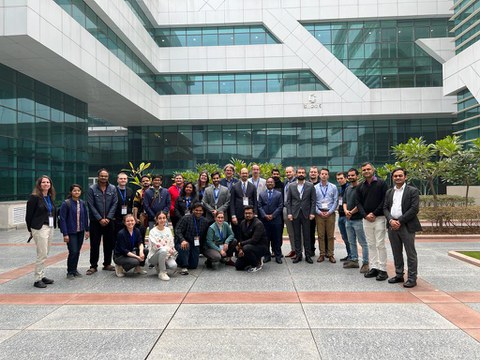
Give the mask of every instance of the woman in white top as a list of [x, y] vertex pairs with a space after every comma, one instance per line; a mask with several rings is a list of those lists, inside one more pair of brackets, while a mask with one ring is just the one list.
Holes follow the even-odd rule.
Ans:
[[165, 227], [167, 220], [166, 214], [160, 211], [155, 215], [156, 226], [151, 229], [149, 235], [149, 251], [147, 259], [150, 264], [154, 265], [157, 271], [159, 279], [166, 281], [171, 280], [167, 272], [167, 268], [173, 272], [176, 270], [177, 266], [175, 259], [177, 255], [174, 245], [174, 238], [170, 228]]

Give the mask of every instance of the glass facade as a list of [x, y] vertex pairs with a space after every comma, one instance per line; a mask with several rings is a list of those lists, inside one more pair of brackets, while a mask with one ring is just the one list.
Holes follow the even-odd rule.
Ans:
[[246, 45], [259, 44], [275, 44], [280, 42], [263, 26], [259, 25], [244, 26], [198, 27], [166, 28], [156, 28], [154, 39], [160, 47], [176, 47], [213, 46]]
[[126, 166], [130, 160], [135, 164], [145, 161], [152, 162], [152, 166], [157, 171], [167, 176], [178, 170], [194, 169], [196, 164], [208, 162], [222, 165], [230, 161], [232, 157], [242, 159], [247, 162], [256, 161], [308, 166], [312, 165], [327, 166], [334, 172], [357, 166], [367, 160], [379, 165], [394, 161], [391, 152], [391, 146], [407, 141], [411, 137], [424, 136], [427, 142], [432, 142], [452, 133], [452, 118], [438, 119], [366, 120], [354, 121], [330, 121], [287, 123], [200, 125], [186, 125], [155, 127], [129, 127], [128, 136], [123, 138], [125, 152], [121, 154], [120, 138], [106, 137], [99, 139], [88, 138], [90, 145], [99, 144], [95, 151], [99, 152], [91, 162], [91, 177], [97, 169], [106, 165], [102, 160], [114, 158], [119, 169]]
[[154, 89], [154, 74], [142, 61], [115, 33], [83, 0], [53, 0], [65, 11], [100, 42], [120, 60], [126, 65], [148, 84]]
[[456, 54], [458, 54], [476, 42], [480, 39], [480, 1], [460, 0], [454, 4], [454, 14], [451, 19], [454, 23], [453, 31], [455, 35]]
[[387, 20], [344, 22], [320, 22], [304, 24], [305, 28], [313, 35], [363, 82], [370, 88], [428, 87], [437, 86], [442, 86], [442, 65], [435, 60], [415, 44], [415, 40], [422, 38], [428, 38], [449, 37], [449, 19], [418, 19], [416, 20]]
[[480, 137], [480, 105], [473, 95], [467, 90], [462, 90], [457, 96], [457, 107], [458, 109], [457, 118], [454, 123], [454, 134], [461, 136], [463, 141], [469, 141]]
[[10, 68], [0, 64], [0, 174], [2, 181], [0, 188], [0, 201], [26, 199], [31, 192], [36, 178], [43, 174], [51, 176], [60, 199], [63, 198], [69, 187], [73, 183], [86, 184], [88, 172], [87, 133], [87, 104], [18, 72]]
[[197, 94], [214, 94], [247, 93], [284, 92], [293, 91], [314, 91], [329, 90], [311, 71], [286, 71], [284, 72], [221, 74], [196, 74], [188, 75], [184, 74], [162, 75], [158, 75], [156, 79], [156, 90], [159, 94], [164, 95]]

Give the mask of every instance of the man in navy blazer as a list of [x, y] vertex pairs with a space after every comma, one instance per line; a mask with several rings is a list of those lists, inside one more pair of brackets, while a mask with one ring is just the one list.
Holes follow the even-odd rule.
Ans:
[[[260, 192], [258, 200], [258, 213], [260, 218], [264, 225], [266, 231], [267, 237], [275, 255], [275, 259], [278, 264], [282, 264], [282, 254], [281, 250], [283, 230], [283, 198], [282, 193], [275, 189], [275, 180], [270, 176], [266, 181], [266, 186], [267, 190]], [[264, 258], [264, 262], [269, 262], [271, 259], [270, 250]]]
[[240, 224], [244, 218], [244, 206], [253, 206], [254, 212], [256, 214], [258, 213], [257, 208], [257, 194], [256, 187], [252, 183], [248, 181], [248, 177], [249, 173], [247, 168], [242, 168], [240, 172], [240, 180], [232, 186], [230, 193], [230, 211], [232, 227], [236, 239], [240, 239]]
[[293, 260], [293, 264], [302, 261], [302, 234], [303, 236], [305, 255], [305, 259], [309, 264], [313, 264], [310, 240], [310, 220], [315, 219], [316, 201], [316, 194], [315, 189], [312, 183], [305, 181], [306, 175], [306, 170], [300, 166], [297, 170], [297, 180], [289, 186], [287, 197], [287, 207], [288, 221], [293, 221], [295, 250], [296, 256]]
[[415, 247], [415, 232], [423, 230], [417, 216], [419, 209], [419, 192], [417, 188], [406, 184], [407, 174], [403, 168], [397, 168], [392, 172], [392, 176], [395, 186], [387, 191], [384, 204], [384, 214], [386, 218], [388, 230], [388, 234], [392, 249], [394, 260], [396, 275], [388, 280], [389, 283], [397, 283], [404, 282], [404, 269], [403, 246], [407, 254], [408, 278], [403, 287], [410, 288], [416, 286], [417, 272], [417, 255]]

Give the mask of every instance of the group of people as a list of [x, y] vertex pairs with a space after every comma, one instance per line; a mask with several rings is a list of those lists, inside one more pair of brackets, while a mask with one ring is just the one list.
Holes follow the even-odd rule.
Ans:
[[[139, 274], [145, 274], [145, 265], [156, 268], [159, 279], [167, 281], [178, 267], [180, 274], [185, 275], [198, 266], [200, 256], [204, 256], [206, 268], [217, 269], [221, 263], [250, 272], [260, 271], [265, 263], [273, 260], [281, 265], [284, 257], [282, 253], [283, 231], [286, 226], [291, 251], [287, 255], [295, 264], [304, 260], [313, 265], [316, 248], [315, 232], [317, 232], [319, 255], [316, 261], [336, 263], [334, 252], [334, 235], [337, 213], [338, 225], [348, 255], [341, 259], [344, 269], [360, 268], [365, 277], [392, 283], [404, 282], [405, 287], [416, 287], [417, 269], [417, 258], [414, 244], [416, 231], [422, 230], [417, 215], [419, 208], [419, 191], [414, 187], [406, 184], [407, 174], [401, 167], [392, 172], [394, 187], [390, 189], [383, 180], [375, 176], [375, 167], [370, 163], [364, 163], [361, 168], [363, 181], [359, 184], [359, 172], [355, 168], [335, 174], [338, 187], [329, 181], [329, 169], [310, 166], [308, 177], [305, 168], [286, 166], [284, 182], [278, 169], [273, 169], [268, 178], [262, 178], [259, 165], [253, 164], [250, 175], [247, 168], [242, 168], [237, 179], [233, 164], [224, 165], [223, 174], [201, 172], [197, 183], [185, 182], [183, 176], [178, 173], [174, 178], [174, 184], [167, 189], [162, 187], [162, 175], [144, 176], [140, 179], [142, 187], [135, 192], [127, 186], [128, 176], [122, 172], [118, 174], [116, 186], [109, 182], [109, 172], [105, 169], [99, 169], [97, 182], [88, 189], [86, 202], [80, 199], [82, 188], [77, 183], [71, 186], [68, 198], [61, 204], [58, 217], [60, 229], [69, 251], [67, 263], [67, 279], [82, 277], [77, 268], [83, 240], [90, 237], [90, 267], [85, 274], [92, 275], [97, 272], [102, 238], [104, 259], [101, 270], [114, 271], [119, 278], [131, 270]], [[41, 176], [38, 181], [27, 203], [26, 222], [37, 247], [34, 287], [42, 288], [54, 282], [45, 276], [44, 265], [56, 222], [55, 189], [49, 176]], [[387, 229], [393, 253], [396, 275], [389, 280], [386, 267], [387, 259], [385, 240]], [[407, 253], [408, 276], [405, 282], [404, 273], [403, 247]], [[362, 247], [361, 266], [357, 243]]]

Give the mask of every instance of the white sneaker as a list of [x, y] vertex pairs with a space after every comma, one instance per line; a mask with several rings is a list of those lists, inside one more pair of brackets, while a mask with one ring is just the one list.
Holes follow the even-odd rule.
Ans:
[[182, 270], [180, 272], [181, 275], [188, 275], [189, 273], [187, 268], [182, 268]]
[[140, 267], [136, 267], [135, 271], [135, 275], [136, 274], [144, 275], [147, 274], [147, 271], [144, 270]]
[[264, 266], [260, 265], [256, 267], [252, 267], [247, 270], [247, 272], [251, 273], [256, 272], [257, 272], [263, 269], [263, 267]]
[[161, 272], [158, 274], [158, 278], [161, 280], [165, 281], [169, 281], [170, 279], [170, 278], [166, 272]]
[[123, 267], [121, 265], [117, 265], [116, 263], [115, 268], [115, 272], [117, 277], [124, 277], [125, 275]]

